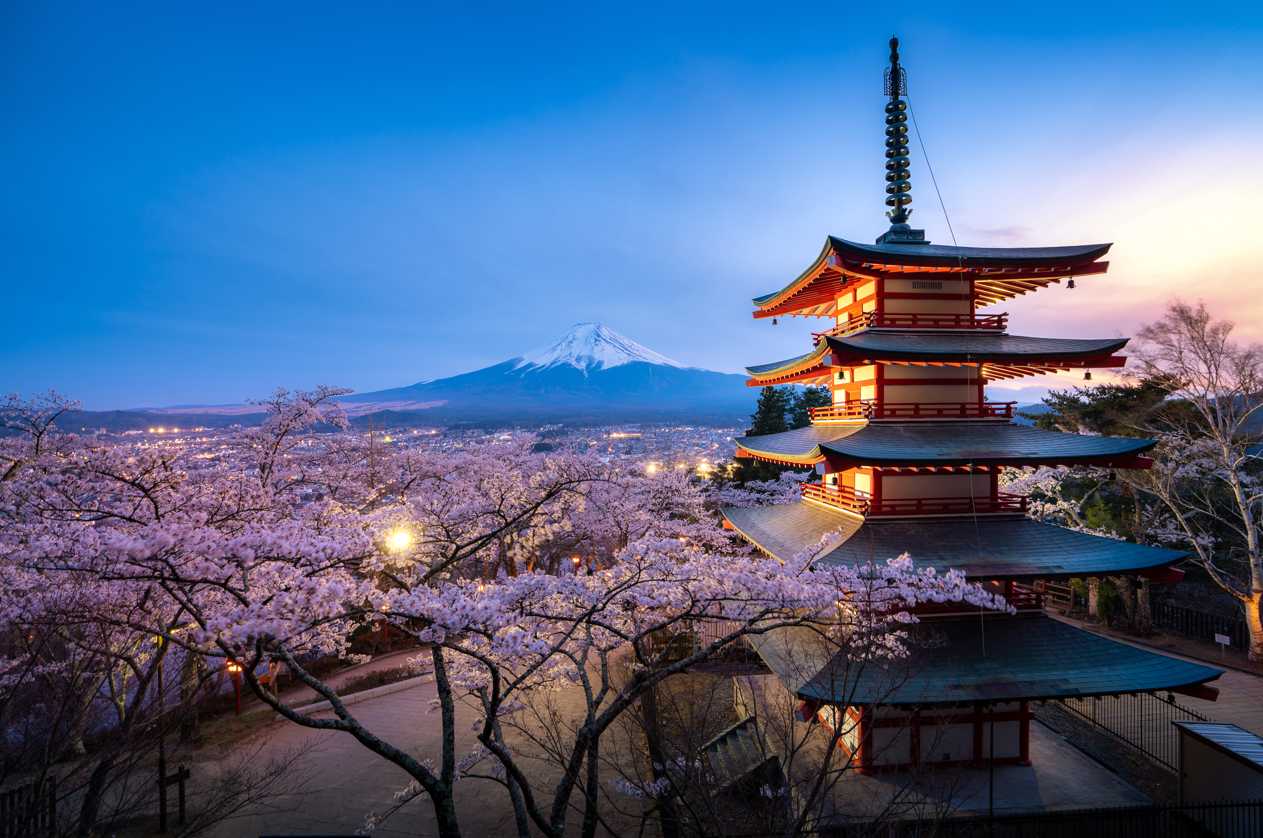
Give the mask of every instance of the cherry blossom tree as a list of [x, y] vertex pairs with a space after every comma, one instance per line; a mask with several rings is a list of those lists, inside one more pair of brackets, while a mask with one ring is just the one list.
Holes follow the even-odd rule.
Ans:
[[[715, 526], [706, 495], [685, 475], [620, 474], [590, 455], [532, 452], [530, 439], [447, 452], [369, 450], [349, 434], [336, 398], [347, 391], [324, 387], [308, 392], [279, 391], [262, 403], [269, 414], [261, 427], [239, 432], [214, 451], [48, 441], [11, 448], [16, 475], [3, 484], [3, 619], [10, 632], [68, 617], [69, 638], [85, 637], [89, 619], [115, 633], [119, 648], [153, 648], [199, 662], [211, 673], [235, 662], [253, 694], [295, 725], [344, 733], [407, 773], [414, 783], [401, 797], [428, 796], [444, 836], [461, 833], [453, 786], [463, 778], [482, 776], [504, 785], [520, 833], [593, 835], [602, 821], [603, 758], [614, 724], [666, 679], [704, 662], [739, 638], [804, 624], [879, 658], [905, 655], [901, 633], [917, 603], [963, 601], [993, 609], [1007, 606], [957, 574], [915, 570], [906, 556], [880, 565], [814, 566], [813, 559], [832, 539], [786, 562], [737, 550]], [[428, 644], [433, 663], [443, 750], [435, 755], [409, 753], [367, 729], [328, 685], [303, 669], [312, 653], [343, 653], [354, 629], [385, 624]], [[542, 783], [526, 770], [511, 731], [531, 702], [560, 690], [579, 696], [577, 717], [553, 777]], [[260, 683], [254, 672], [262, 662], [280, 662], [331, 705], [334, 718], [315, 718], [295, 711]], [[476, 750], [462, 754], [455, 745], [459, 702], [471, 703], [479, 714]], [[667, 655], [681, 636], [692, 638], [688, 654]], [[702, 637], [696, 628], [706, 621], [721, 628]]]
[[1140, 345], [1131, 362], [1137, 377], [1167, 381], [1172, 398], [1156, 410], [1150, 424], [1160, 430], [1157, 463], [1152, 470], [1124, 476], [1129, 485], [1155, 499], [1165, 514], [1156, 534], [1189, 549], [1218, 586], [1240, 602], [1250, 633], [1250, 660], [1263, 661], [1263, 461], [1260, 451], [1263, 427], [1263, 346], [1241, 345], [1232, 340], [1233, 322], [1214, 319], [1201, 302], [1195, 306], [1178, 300], [1171, 303], [1161, 319], [1139, 330]]

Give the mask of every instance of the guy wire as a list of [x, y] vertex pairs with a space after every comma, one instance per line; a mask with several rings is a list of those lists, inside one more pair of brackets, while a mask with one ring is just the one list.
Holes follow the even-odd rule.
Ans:
[[[969, 281], [964, 278], [964, 259], [954, 233], [954, 229], [937, 183], [915, 115], [910, 96], [904, 95], [908, 102], [908, 108], [914, 127], [940, 206], [945, 218], [957, 257], [963, 283]], [[983, 551], [974, 487], [974, 471], [972, 437], [972, 417], [966, 409], [967, 446], [969, 454], [968, 468], [970, 495], [971, 516], [974, 524], [977, 547], [980, 558]], [[980, 630], [982, 655], [985, 660], [985, 608], [980, 607]], [[962, 301], [966, 303], [971, 316], [975, 310], [966, 290], [962, 287]], [[970, 329], [966, 327], [964, 345], [966, 357], [969, 358], [969, 349]], [[981, 361], [977, 368], [981, 382], [983, 367]], [[967, 394], [971, 386], [966, 383]]]

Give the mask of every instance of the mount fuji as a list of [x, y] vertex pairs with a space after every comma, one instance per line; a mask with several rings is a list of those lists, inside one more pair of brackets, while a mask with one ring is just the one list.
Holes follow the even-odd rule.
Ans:
[[684, 365], [647, 348], [600, 323], [577, 324], [559, 338], [500, 364], [465, 374], [399, 388], [346, 396], [341, 401], [352, 415], [373, 411], [420, 412], [413, 419], [436, 423], [479, 421], [542, 423], [600, 423], [646, 421], [682, 421], [701, 424], [728, 424], [747, 420], [757, 401], [758, 391], [745, 386], [744, 376], [721, 373]]

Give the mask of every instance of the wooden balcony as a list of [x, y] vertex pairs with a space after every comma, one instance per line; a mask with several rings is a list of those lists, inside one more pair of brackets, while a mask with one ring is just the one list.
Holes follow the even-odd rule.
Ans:
[[893, 328], [952, 332], [966, 330], [1005, 331], [1007, 327], [1007, 313], [983, 315], [973, 314], [934, 314], [865, 312], [847, 322], [820, 333], [813, 333], [813, 339], [816, 344], [825, 337], [849, 334], [869, 328]]
[[1012, 419], [1016, 402], [950, 403], [889, 403], [881, 404], [871, 400], [809, 408], [810, 415], [813, 422], [847, 422], [893, 420], [907, 421], [957, 419]]
[[1009, 514], [1026, 514], [1028, 503], [1027, 497], [999, 493], [996, 498], [921, 498], [877, 499], [844, 486], [835, 487], [814, 483], [801, 483], [804, 498], [869, 517], [894, 516], [923, 516], [940, 515], [955, 516]]

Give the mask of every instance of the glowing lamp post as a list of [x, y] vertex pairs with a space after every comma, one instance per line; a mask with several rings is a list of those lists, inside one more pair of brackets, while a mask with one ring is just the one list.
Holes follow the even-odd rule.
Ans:
[[580, 556], [576, 555], [572, 557], [572, 561], [575, 574], [578, 575], [581, 561]]
[[241, 715], [241, 676], [242, 668], [239, 664], [230, 661], [227, 666], [228, 670], [232, 675], [235, 691], [236, 713], [237, 717]]
[[[392, 533], [389, 539], [389, 543], [392, 550], [396, 552], [401, 552], [407, 549], [411, 544], [413, 539], [410, 533], [406, 530], [400, 529]], [[383, 612], [382, 623], [382, 637], [383, 641], [388, 640], [388, 623]]]

